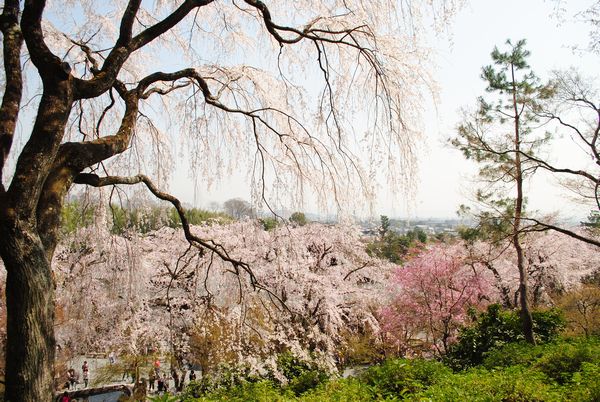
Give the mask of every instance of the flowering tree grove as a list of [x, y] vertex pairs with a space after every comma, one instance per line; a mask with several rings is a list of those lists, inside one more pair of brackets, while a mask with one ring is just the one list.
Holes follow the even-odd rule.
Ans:
[[[404, 156], [394, 160], [410, 166], [410, 127], [425, 84], [427, 54], [419, 44], [422, 17], [427, 9], [442, 23], [453, 9], [451, 1], [307, 1], [290, 4], [260, 1], [172, 0], [150, 2], [117, 0], [104, 2], [78, 1], [8, 0], [3, 3], [0, 25], [2, 34], [4, 78], [0, 120], [0, 254], [7, 271], [7, 355], [5, 400], [45, 400], [51, 392], [55, 344], [54, 329], [54, 288], [51, 263], [57, 245], [60, 214], [67, 192], [76, 184], [100, 187], [143, 183], [155, 196], [172, 202], [180, 214], [186, 239], [193, 245], [229, 262], [236, 273], [250, 272], [248, 266], [232, 259], [220, 245], [194, 235], [189, 229], [179, 200], [160, 190], [172, 169], [172, 143], [191, 150], [190, 164], [208, 178], [218, 178], [232, 165], [250, 173], [258, 198], [266, 199], [282, 190], [313, 188], [338, 203], [345, 201], [344, 185], [355, 182], [368, 194], [371, 190], [367, 176], [377, 163], [365, 166], [356, 157], [360, 144], [369, 144], [365, 154], [378, 161], [378, 149]], [[307, 82], [318, 73], [321, 78], [320, 90]], [[371, 124], [354, 125], [353, 116]], [[368, 142], [355, 135], [358, 131], [368, 134]]]
[[201, 365], [204, 374], [223, 362], [248, 365], [255, 373], [270, 367], [277, 373], [276, 355], [287, 350], [306, 361], [313, 360], [323, 368], [336, 371], [338, 353], [343, 346], [343, 333], [378, 332], [380, 328], [376, 313], [380, 306], [380, 296], [395, 266], [385, 261], [368, 256], [356, 228], [341, 225], [331, 226], [314, 223], [294, 228], [282, 227], [266, 232], [258, 222], [245, 221], [226, 225], [194, 227], [195, 231], [220, 242], [234, 258], [247, 261], [254, 267], [253, 274], [269, 291], [253, 292], [251, 283], [239, 281], [226, 262], [190, 248], [178, 229], [163, 228], [142, 238], [100, 235], [91, 230], [83, 230], [59, 246], [54, 260], [62, 318], [57, 323], [57, 339], [60, 346], [75, 353], [116, 351], [139, 355], [150, 349], [172, 354], [179, 361], [188, 360]]

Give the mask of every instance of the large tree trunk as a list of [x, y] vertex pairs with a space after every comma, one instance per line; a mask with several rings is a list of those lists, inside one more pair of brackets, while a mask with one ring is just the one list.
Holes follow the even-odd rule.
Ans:
[[55, 297], [51, 262], [55, 247], [62, 203], [70, 182], [54, 173], [53, 165], [58, 152], [72, 104], [72, 91], [68, 79], [57, 79], [57, 82], [46, 82], [31, 136], [18, 159], [14, 177], [7, 192], [0, 197], [0, 255], [7, 271], [6, 294], [7, 316], [7, 337], [5, 391], [5, 400], [13, 402], [22, 401], [45, 401], [52, 398], [54, 371], [55, 341], [54, 332]]
[[6, 297], [7, 311], [7, 344], [6, 357], [5, 400], [13, 402], [22, 401], [46, 401], [52, 394], [53, 385], [55, 342], [53, 325], [54, 317], [55, 299], [51, 268], [41, 241], [34, 228], [19, 221], [8, 222], [3, 220], [0, 224], [0, 252], [7, 271]]

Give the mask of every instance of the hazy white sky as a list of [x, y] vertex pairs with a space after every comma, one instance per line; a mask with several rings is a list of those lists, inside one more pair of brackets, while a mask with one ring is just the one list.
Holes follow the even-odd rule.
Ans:
[[[432, 102], [424, 114], [425, 140], [420, 156], [420, 175], [416, 198], [407, 205], [406, 197], [381, 195], [374, 213], [395, 216], [428, 217], [454, 217], [459, 204], [468, 203], [474, 186], [471, 179], [476, 170], [473, 164], [464, 160], [459, 152], [444, 145], [446, 139], [454, 134], [454, 128], [459, 120], [459, 108], [473, 106], [476, 98], [484, 93], [484, 85], [480, 77], [481, 67], [490, 63], [490, 54], [494, 46], [500, 46], [509, 38], [515, 40], [526, 39], [531, 53], [530, 64], [537, 75], [544, 80], [553, 69], [563, 69], [574, 66], [589, 74], [597, 74], [598, 56], [572, 50], [573, 46], [585, 47], [588, 42], [589, 27], [583, 23], [574, 21], [573, 14], [586, 8], [591, 0], [570, 0], [562, 4], [566, 9], [561, 19], [554, 16], [557, 1], [547, 0], [505, 0], [501, 1], [472, 0], [462, 10], [450, 28], [449, 37], [433, 38], [432, 45], [438, 54], [438, 67], [435, 74], [440, 90], [439, 101], [435, 107]], [[530, 207], [546, 211], [560, 210], [564, 216], [586, 216], [588, 208], [565, 203], [563, 189], [551, 183], [549, 178], [541, 178], [530, 186]], [[230, 181], [226, 181], [213, 192], [195, 191], [190, 183], [178, 182], [173, 189], [175, 193], [190, 202], [205, 207], [212, 201], [222, 202], [233, 197], [249, 198], [247, 187], [241, 180], [235, 178]]]
[[[458, 112], [460, 108], [474, 105], [476, 98], [484, 93], [484, 84], [480, 77], [481, 67], [490, 63], [490, 54], [494, 46], [502, 47], [506, 39], [518, 40], [523, 38], [527, 40], [527, 48], [531, 51], [530, 66], [544, 80], [553, 69], [563, 69], [575, 66], [590, 75], [597, 75], [600, 57], [571, 50], [575, 45], [584, 49], [588, 42], [589, 26], [573, 20], [573, 15], [587, 6], [591, 1], [571, 0], [562, 5], [568, 8], [563, 15], [564, 21], [553, 17], [556, 2], [547, 0], [504, 0], [500, 2], [485, 0], [473, 0], [461, 11], [451, 29], [451, 39], [440, 38], [435, 45], [438, 53], [438, 67], [436, 75], [441, 91], [437, 114], [433, 111], [426, 113], [427, 149], [421, 153], [420, 163], [421, 177], [416, 200], [412, 208], [405, 208], [401, 199], [380, 205], [381, 209], [391, 215], [431, 216], [440, 217], [453, 216], [461, 203], [468, 203], [473, 187], [472, 177], [476, 171], [474, 163], [465, 161], [460, 152], [443, 145], [448, 137], [452, 136], [460, 116]], [[540, 175], [539, 180], [530, 184], [530, 207], [548, 212], [558, 210], [565, 216], [587, 216], [587, 208], [566, 202], [563, 189], [554, 184], [552, 178]]]

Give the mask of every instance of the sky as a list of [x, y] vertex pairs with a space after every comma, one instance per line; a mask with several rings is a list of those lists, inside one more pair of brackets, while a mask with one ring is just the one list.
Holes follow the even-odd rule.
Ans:
[[[438, 66], [435, 74], [440, 90], [440, 98], [437, 107], [437, 115], [427, 112], [426, 132], [427, 145], [421, 155], [419, 188], [413, 207], [407, 209], [394, 202], [381, 205], [381, 209], [392, 215], [405, 215], [423, 217], [441, 217], [454, 216], [459, 204], [470, 203], [476, 166], [472, 163], [465, 161], [459, 151], [443, 145], [446, 139], [454, 134], [460, 115], [460, 108], [473, 106], [477, 97], [484, 94], [484, 82], [480, 79], [481, 67], [490, 63], [490, 54], [494, 46], [502, 47], [507, 39], [527, 39], [527, 47], [531, 52], [529, 63], [535, 73], [544, 80], [553, 69], [564, 69], [574, 66], [588, 74], [596, 74], [600, 57], [584, 52], [574, 52], [573, 47], [585, 48], [589, 40], [589, 27], [571, 17], [591, 2], [580, 0], [563, 2], [567, 8], [560, 19], [554, 14], [556, 1], [532, 0], [505, 0], [500, 3], [486, 0], [473, 0], [461, 11], [450, 29], [450, 38], [434, 38], [435, 48], [438, 55]], [[564, 189], [554, 183], [551, 177], [541, 177], [535, 183], [528, 183], [530, 207], [545, 212], [560, 211], [564, 218], [587, 216], [588, 208], [567, 201]], [[581, 156], [573, 149], [573, 157]]]
[[[585, 74], [597, 77], [600, 55], [582, 51], [575, 51], [574, 47], [585, 48], [589, 41], [590, 26], [575, 19], [576, 13], [589, 7], [595, 0], [505, 0], [501, 2], [486, 0], [470, 0], [457, 14], [444, 35], [435, 35], [432, 29], [428, 38], [433, 51], [436, 64], [433, 75], [439, 89], [437, 101], [432, 100], [424, 105], [422, 128], [423, 138], [418, 154], [419, 172], [413, 191], [396, 194], [378, 193], [376, 205], [370, 209], [373, 219], [383, 214], [393, 217], [426, 218], [453, 218], [461, 204], [472, 204], [476, 165], [464, 159], [460, 152], [446, 145], [447, 139], [453, 136], [460, 119], [460, 109], [474, 106], [477, 97], [483, 94], [485, 86], [480, 77], [482, 66], [491, 63], [490, 54], [495, 45], [501, 47], [507, 39], [527, 39], [527, 49], [531, 51], [529, 62], [534, 72], [542, 79], [547, 79], [552, 70], [574, 66]], [[195, 183], [188, 178], [187, 161], [179, 161], [175, 179], [169, 190], [187, 204], [208, 209], [236, 196], [250, 201], [249, 185], [242, 176], [225, 179], [210, 189], [200, 180]], [[530, 208], [546, 212], [559, 211], [564, 219], [580, 219], [588, 215], [590, 207], [574, 204], [565, 197], [565, 191], [546, 175], [535, 175], [539, 178], [526, 186]], [[576, 161], [583, 155], [568, 139], [562, 139], [551, 153]], [[304, 211], [327, 214], [308, 202]], [[559, 16], [555, 15], [558, 2], [566, 9]]]
[[[590, 0], [573, 0], [561, 3], [565, 9], [560, 18], [555, 14], [557, 1], [547, 0], [504, 0], [500, 2], [485, 0], [471, 0], [458, 14], [445, 35], [431, 35], [430, 42], [436, 56], [434, 75], [439, 88], [438, 100], [425, 105], [423, 125], [424, 139], [419, 154], [419, 176], [412, 196], [406, 193], [392, 195], [380, 192], [372, 212], [376, 218], [381, 214], [396, 217], [423, 218], [454, 218], [460, 205], [472, 203], [476, 166], [463, 158], [459, 151], [445, 145], [447, 139], [453, 135], [460, 118], [460, 109], [474, 105], [476, 98], [484, 93], [484, 84], [480, 77], [482, 66], [490, 63], [490, 54], [495, 45], [501, 47], [507, 39], [517, 40], [525, 38], [531, 54], [529, 63], [538, 76], [544, 80], [553, 69], [565, 69], [575, 65], [585, 73], [594, 74], [599, 62], [597, 55], [574, 51], [573, 47], [585, 48], [589, 39], [589, 26], [574, 20], [573, 16], [589, 4]], [[565, 190], [555, 184], [552, 178], [539, 175], [538, 180], [527, 185], [530, 208], [545, 212], [559, 211], [564, 219], [579, 219], [588, 215], [589, 207], [574, 204], [565, 199]], [[230, 198], [239, 197], [249, 200], [248, 188], [241, 178], [233, 177], [209, 192], [196, 188], [189, 182], [177, 182], [172, 190], [194, 205], [208, 208], [214, 201], [221, 203]], [[307, 204], [306, 210], [323, 213]], [[574, 148], [572, 158], [580, 156]], [[564, 153], [564, 141], [560, 151]]]

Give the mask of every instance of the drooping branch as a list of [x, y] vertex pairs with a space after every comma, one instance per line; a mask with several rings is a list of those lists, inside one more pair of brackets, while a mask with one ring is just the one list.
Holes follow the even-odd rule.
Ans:
[[[318, 20], [311, 21], [301, 29], [277, 24], [272, 19], [270, 11], [266, 5], [261, 0], [243, 0], [249, 5], [257, 9], [261, 13], [266, 28], [271, 35], [281, 44], [291, 44], [299, 42], [303, 39], [307, 39], [318, 42], [324, 42], [341, 44], [358, 49], [362, 52], [368, 50], [357, 42], [355, 35], [358, 34], [372, 36], [372, 32], [365, 25], [337, 30], [330, 29], [314, 28], [314, 25]], [[290, 33], [296, 36], [288, 38], [283, 37], [279, 31]]]
[[2, 102], [0, 106], [0, 194], [5, 192], [2, 179], [5, 164], [11, 148], [18, 118], [23, 88], [23, 82], [20, 61], [20, 57], [23, 38], [19, 25], [19, 13], [20, 9], [18, 0], [6, 0], [3, 11], [0, 17], [0, 27], [3, 37], [3, 56], [5, 79], [6, 80]]

